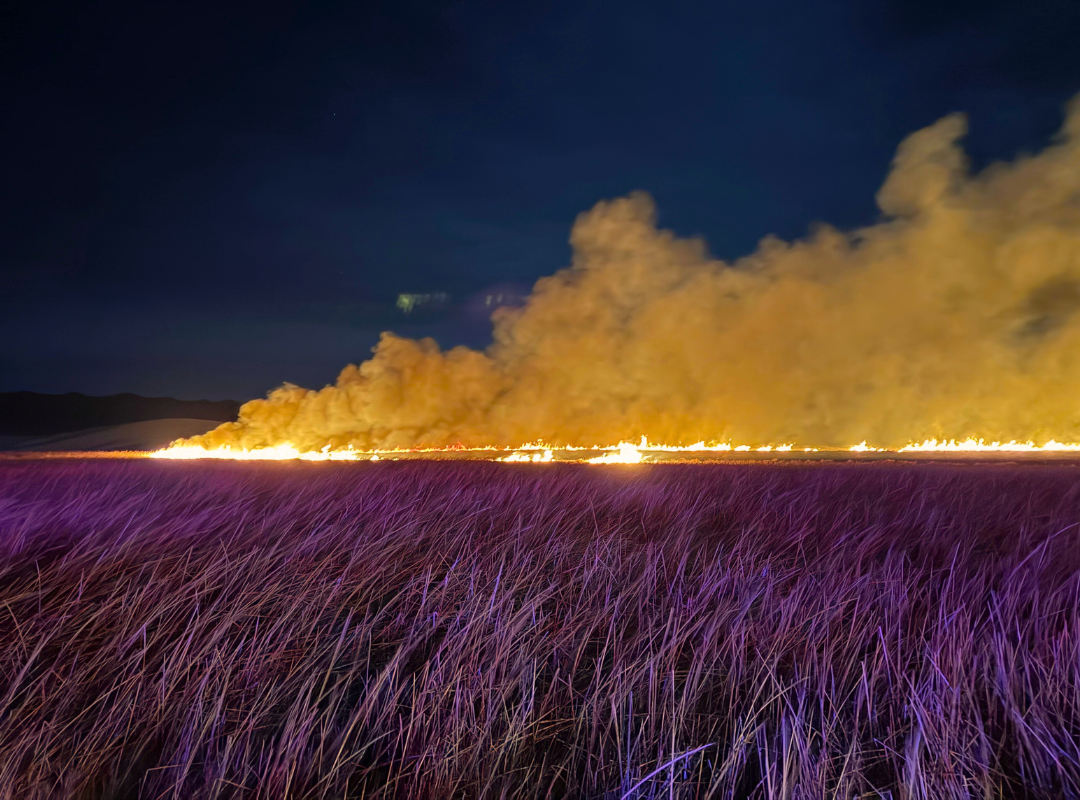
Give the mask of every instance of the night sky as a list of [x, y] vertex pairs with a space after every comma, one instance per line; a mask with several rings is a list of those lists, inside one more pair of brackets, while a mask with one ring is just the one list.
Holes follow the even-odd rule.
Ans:
[[[481, 297], [498, 289], [525, 292], [536, 278], [568, 265], [568, 233], [576, 215], [600, 200], [642, 188], [657, 198], [662, 226], [705, 237], [716, 257], [733, 258], [748, 253], [765, 234], [800, 237], [816, 219], [851, 228], [877, 219], [873, 198], [901, 137], [953, 110], [966, 111], [972, 128], [966, 144], [976, 166], [1041, 148], [1061, 123], [1061, 106], [1080, 89], [1080, 3], [1070, 0], [900, 2], [784, 0], [729, 3], [551, 2], [375, 3], [81, 3], [74, 6], [17, 0], [0, 9], [0, 138], [0, 390], [135, 392], [184, 398], [248, 399], [287, 381], [317, 388], [333, 380], [343, 364], [365, 359], [381, 330], [436, 337], [442, 345], [486, 345], [489, 329]], [[450, 294], [446, 309], [405, 317], [394, 305], [400, 292]]]

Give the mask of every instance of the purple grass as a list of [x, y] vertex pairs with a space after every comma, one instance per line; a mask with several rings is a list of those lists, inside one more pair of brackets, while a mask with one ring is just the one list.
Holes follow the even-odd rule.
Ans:
[[790, 465], [614, 467], [417, 463], [368, 465], [117, 462], [0, 462], [0, 798], [680, 797], [901, 798], [1077, 796], [1080, 788], [1080, 471], [1076, 466]]

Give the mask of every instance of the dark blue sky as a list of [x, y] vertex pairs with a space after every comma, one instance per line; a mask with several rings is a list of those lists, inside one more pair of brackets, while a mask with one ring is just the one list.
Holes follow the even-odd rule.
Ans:
[[[569, 263], [568, 233], [575, 216], [601, 199], [644, 188], [657, 199], [663, 226], [704, 237], [719, 258], [744, 255], [767, 233], [799, 237], [815, 219], [850, 228], [876, 219], [873, 197], [901, 137], [953, 110], [968, 111], [972, 125], [967, 145], [977, 164], [1041, 148], [1061, 122], [1061, 105], [1080, 88], [1080, 2], [1057, 0], [936, 2], [779, 0], [731, 3], [548, 2], [376, 3], [83, 3], [71, 7], [18, 0], [0, 10], [0, 140], [0, 390], [116, 392], [245, 399], [286, 381], [321, 387], [347, 362], [365, 359], [380, 330], [435, 335], [443, 345], [486, 345], [488, 323], [471, 299], [493, 285], [527, 285]], [[406, 319], [393, 309], [398, 292], [450, 292], [454, 304], [437, 314]]]

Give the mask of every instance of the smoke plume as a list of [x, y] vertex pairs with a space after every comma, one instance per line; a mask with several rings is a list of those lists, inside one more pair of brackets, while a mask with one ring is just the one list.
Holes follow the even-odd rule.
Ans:
[[959, 140], [967, 130], [964, 116], [950, 115], [902, 141], [877, 199], [883, 221], [849, 233], [824, 225], [803, 240], [787, 242], [767, 236], [753, 254], [731, 263], [710, 258], [703, 243], [656, 228], [653, 201], [644, 193], [607, 201], [580, 215], [571, 231], [572, 265], [537, 282], [524, 307], [495, 311], [493, 343], [485, 352], [459, 347], [443, 352], [432, 339], [410, 340], [385, 332], [369, 361], [344, 368], [335, 385], [313, 392], [289, 384], [243, 406], [237, 419], [190, 443], [255, 447], [290, 442], [300, 448], [516, 445], [539, 439], [558, 444], [604, 445], [647, 435], [651, 441], [686, 445], [700, 440], [844, 447], [864, 440], [890, 447], [932, 437], [1080, 441], [1080, 102], [1072, 101], [1062, 131], [1045, 151], [971, 174]]

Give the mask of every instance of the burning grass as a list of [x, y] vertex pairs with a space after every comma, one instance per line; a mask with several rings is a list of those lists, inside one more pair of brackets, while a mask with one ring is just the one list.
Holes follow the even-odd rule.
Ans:
[[1071, 465], [979, 466], [863, 464], [614, 467], [422, 463], [338, 465], [67, 461], [0, 463], [0, 798], [107, 797], [736, 797], [981, 797], [1080, 794], [1080, 472]]

